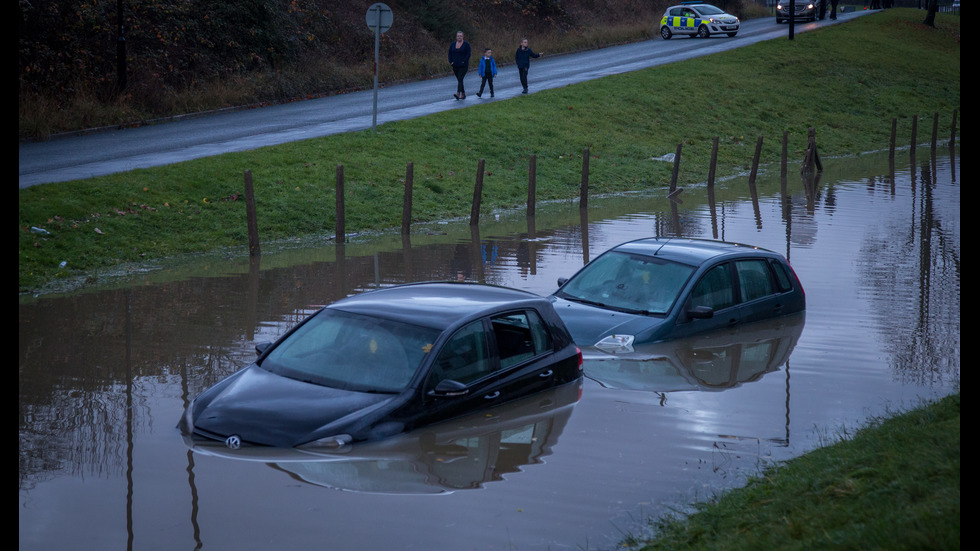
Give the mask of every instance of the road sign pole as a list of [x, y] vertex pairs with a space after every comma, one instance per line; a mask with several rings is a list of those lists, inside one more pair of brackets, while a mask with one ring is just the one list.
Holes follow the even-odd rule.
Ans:
[[373, 106], [372, 127], [372, 131], [376, 131], [378, 102], [378, 70], [379, 56], [381, 25], [381, 11], [380, 8], [377, 12], [377, 22], [375, 27], [374, 76], [374, 91]]
[[369, 7], [366, 17], [366, 22], [368, 27], [373, 30], [375, 47], [374, 56], [374, 89], [373, 100], [372, 131], [376, 131], [378, 103], [378, 85], [380, 45], [380, 35], [391, 27], [393, 19], [391, 10], [386, 4], [380, 3], [376, 3]]

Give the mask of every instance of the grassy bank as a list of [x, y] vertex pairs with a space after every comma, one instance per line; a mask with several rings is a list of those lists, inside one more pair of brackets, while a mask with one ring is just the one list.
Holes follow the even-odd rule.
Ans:
[[[584, 150], [588, 147], [591, 191], [596, 194], [668, 187], [672, 165], [652, 160], [684, 147], [678, 185], [697, 185], [705, 182], [713, 139], [719, 137], [718, 177], [748, 171], [758, 136], [763, 136], [762, 163], [779, 160], [783, 132], [788, 132], [790, 161], [796, 166], [802, 161], [808, 127], [815, 127], [820, 154], [826, 158], [888, 148], [892, 118], [898, 119], [899, 144], [908, 143], [913, 114], [925, 118], [939, 112], [941, 129], [949, 129], [953, 110], [960, 107], [959, 17], [938, 15], [936, 28], [921, 26], [922, 10], [891, 9], [818, 30], [698, 59], [380, 126], [377, 132], [361, 131], [90, 179], [37, 186], [19, 191], [19, 292], [41, 292], [62, 280], [122, 264], [224, 248], [229, 254], [247, 254], [243, 173], [251, 170], [255, 184], [259, 233], [264, 244], [299, 236], [333, 235], [336, 167], [344, 165], [347, 232], [399, 228], [406, 165], [414, 166], [413, 221], [421, 222], [469, 215], [478, 160], [485, 159], [483, 210], [521, 206], [525, 200], [529, 156], [536, 155], [538, 201], [573, 199], [578, 196]], [[920, 141], [928, 139], [925, 123], [918, 125]]]
[[686, 518], [659, 521], [658, 538], [642, 547], [642, 551], [672, 550], [844, 549], [947, 550], [960, 549], [960, 397], [959, 393], [889, 419], [877, 419], [852, 436], [772, 468], [749, 482], [745, 487], [732, 490], [713, 502], [700, 504], [696, 513]]

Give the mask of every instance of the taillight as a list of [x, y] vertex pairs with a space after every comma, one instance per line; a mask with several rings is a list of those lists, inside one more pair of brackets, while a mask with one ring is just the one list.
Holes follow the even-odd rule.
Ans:
[[792, 266], [788, 262], [786, 264], [789, 268], [791, 273], [796, 281], [797, 285], [801, 292], [805, 299], [805, 291], [802, 285], [800, 280]]
[[583, 355], [579, 347], [576, 346], [576, 350], [578, 362], [578, 367], [579, 371], [583, 371], [583, 365], [584, 361], [583, 359]]

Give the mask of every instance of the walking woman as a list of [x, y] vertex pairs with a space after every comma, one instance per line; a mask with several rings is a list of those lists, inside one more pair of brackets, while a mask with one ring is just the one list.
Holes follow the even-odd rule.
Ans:
[[468, 70], [471, 53], [471, 49], [469, 43], [464, 40], [464, 34], [461, 30], [456, 32], [456, 40], [449, 46], [448, 59], [452, 67], [457, 80], [457, 91], [453, 96], [458, 100], [465, 99], [464, 78]]

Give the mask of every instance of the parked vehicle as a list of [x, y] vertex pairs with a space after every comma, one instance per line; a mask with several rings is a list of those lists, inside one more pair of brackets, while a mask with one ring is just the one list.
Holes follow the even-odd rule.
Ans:
[[802, 285], [787, 260], [779, 253], [743, 244], [701, 239], [673, 238], [644, 238], [620, 244], [601, 254], [568, 279], [558, 279], [559, 289], [549, 297], [578, 346], [614, 350], [631, 350], [633, 346], [701, 333], [805, 310], [805, 295]]
[[[819, 4], [817, 1], [799, 0], [794, 3], [794, 13], [792, 18], [796, 21], [804, 22], [817, 20]], [[790, 18], [790, 4], [788, 0], [780, 0], [776, 6], [776, 24], [787, 22]]]
[[470, 283], [432, 282], [402, 285], [361, 293], [330, 304], [304, 320], [273, 344], [257, 344], [258, 360], [201, 393], [187, 408], [178, 425], [185, 435], [223, 441], [231, 448], [247, 445], [314, 448], [318, 446], [336, 447], [355, 441], [380, 439], [435, 422], [477, 411], [573, 381], [582, 376], [580, 352], [548, 299], [532, 293], [503, 287]]
[[693, 37], [707, 38], [713, 34], [723, 33], [730, 37], [735, 37], [740, 27], [739, 18], [715, 6], [701, 2], [684, 2], [681, 4], [668, 7], [665, 11], [660, 23], [660, 35], [666, 41], [676, 34], [687, 35]]

